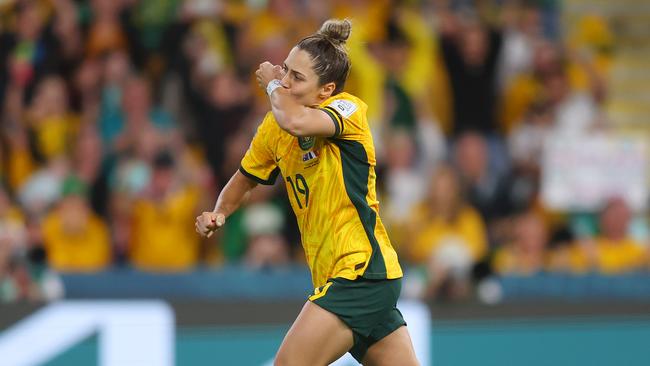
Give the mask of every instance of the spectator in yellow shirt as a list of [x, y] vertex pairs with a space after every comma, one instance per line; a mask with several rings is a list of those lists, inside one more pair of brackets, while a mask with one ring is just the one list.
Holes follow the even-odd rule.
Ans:
[[129, 257], [133, 265], [138, 268], [149, 271], [181, 271], [190, 269], [198, 263], [200, 244], [199, 238], [194, 234], [193, 219], [198, 208], [199, 193], [196, 188], [182, 181], [176, 168], [174, 160], [168, 152], [158, 153], [154, 160], [151, 180], [142, 197], [136, 201], [133, 210], [131, 237], [129, 252]]
[[487, 249], [487, 241], [485, 225], [478, 211], [466, 203], [462, 197], [460, 190], [459, 178], [451, 167], [441, 165], [434, 174], [428, 200], [415, 210], [411, 220], [413, 227], [412, 232], [413, 236], [407, 249], [408, 256], [414, 263], [426, 265], [428, 281], [424, 295], [428, 297], [436, 296], [443, 286], [451, 282], [451, 297], [462, 296], [466, 294], [469, 286], [469, 277], [473, 264], [480, 260], [485, 254]]
[[626, 202], [620, 198], [613, 198], [606, 205], [600, 215], [600, 234], [592, 240], [580, 244], [575, 249], [573, 257], [572, 266], [576, 271], [581, 272], [592, 270], [605, 274], [617, 274], [639, 270], [646, 261], [646, 250], [643, 245], [628, 235], [628, 229], [631, 217], [631, 212]]
[[511, 242], [497, 249], [494, 258], [492, 262], [495, 272], [502, 274], [527, 275], [536, 273], [545, 269], [548, 258], [548, 252], [547, 247], [549, 240], [548, 230], [544, 222], [540, 216], [533, 211], [518, 216], [513, 222], [513, 237]]
[[56, 76], [48, 76], [38, 85], [35, 97], [26, 116], [26, 122], [29, 129], [34, 135], [35, 139], [33, 146], [37, 154], [45, 160], [65, 154], [76, 139], [80, 125], [79, 116], [69, 110], [68, 92], [63, 78]]
[[23, 123], [24, 107], [23, 97], [21, 89], [14, 86], [9, 86], [5, 92], [2, 108], [3, 108], [2, 132], [0, 132], [0, 179], [7, 184], [9, 190], [15, 192], [27, 181], [36, 168], [36, 163], [33, 158], [27, 128]]
[[107, 227], [100, 217], [93, 213], [89, 206], [87, 198], [87, 186], [75, 177], [70, 177], [65, 180], [62, 190], [63, 198], [55, 209], [44, 218], [43, 225], [43, 242], [47, 255], [49, 265], [55, 270], [63, 272], [91, 272], [103, 270], [111, 263], [111, 252], [109, 232]]

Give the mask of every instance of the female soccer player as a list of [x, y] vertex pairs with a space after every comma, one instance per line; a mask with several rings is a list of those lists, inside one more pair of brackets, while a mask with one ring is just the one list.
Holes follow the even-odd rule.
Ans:
[[258, 83], [268, 92], [271, 106], [242, 161], [241, 166], [221, 192], [212, 212], [203, 212], [196, 220], [196, 232], [209, 237], [224, 224], [227, 217], [238, 208], [257, 184], [273, 184], [280, 172], [300, 228], [303, 245], [315, 288], [282, 343], [275, 360], [276, 365], [327, 365], [349, 351], [363, 365], [418, 365], [404, 318], [395, 306], [401, 289], [402, 270], [378, 213], [379, 209], [375, 189], [375, 150], [366, 117], [367, 105], [360, 99], [342, 91], [351, 66], [344, 45], [352, 29], [349, 20], [327, 20], [318, 32], [303, 39], [291, 50], [281, 67], [264, 62], [256, 72]]

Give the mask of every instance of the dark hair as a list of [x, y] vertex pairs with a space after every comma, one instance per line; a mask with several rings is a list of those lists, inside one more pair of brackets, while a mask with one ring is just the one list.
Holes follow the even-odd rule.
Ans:
[[319, 85], [323, 85], [330, 82], [334, 82], [336, 86], [333, 95], [340, 93], [343, 90], [351, 65], [350, 59], [344, 46], [347, 39], [349, 38], [352, 24], [349, 20], [330, 19], [325, 22], [317, 32], [301, 40], [297, 45], [298, 48], [308, 52], [314, 64], [313, 68], [319, 79]]
[[409, 46], [410, 42], [407, 36], [403, 30], [400, 27], [397, 19], [391, 18], [386, 26], [386, 34], [385, 43], [390, 46], [400, 47], [403, 46]]
[[152, 166], [153, 165], [154, 169], [161, 170], [172, 169], [175, 165], [175, 160], [171, 152], [167, 150], [163, 149], [163, 150], [158, 151], [154, 157]]

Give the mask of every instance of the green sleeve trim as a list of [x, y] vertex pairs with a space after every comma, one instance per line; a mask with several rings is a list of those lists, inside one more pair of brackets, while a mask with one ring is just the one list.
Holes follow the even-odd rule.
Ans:
[[333, 136], [331, 137], [336, 137], [340, 136], [343, 130], [343, 120], [341, 116], [337, 111], [330, 107], [322, 107], [320, 109], [329, 115], [333, 122], [335, 126], [335, 132]]
[[273, 185], [275, 182], [280, 172], [280, 171], [279, 167], [277, 167], [271, 172], [267, 180], [258, 177], [252, 174], [247, 171], [241, 166], [240, 165], [239, 170], [243, 175], [252, 180], [260, 184], [265, 185]]

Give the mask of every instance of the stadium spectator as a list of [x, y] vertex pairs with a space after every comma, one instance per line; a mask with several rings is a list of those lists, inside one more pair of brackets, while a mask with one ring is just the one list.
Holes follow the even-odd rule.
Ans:
[[462, 298], [468, 295], [472, 265], [480, 260], [487, 252], [486, 230], [485, 225], [479, 213], [464, 201], [458, 177], [451, 167], [441, 165], [435, 172], [431, 182], [427, 200], [417, 207], [410, 219], [411, 229], [409, 230], [411, 237], [404, 251], [412, 262], [426, 267], [428, 280], [424, 294], [425, 297], [440, 297]]
[[106, 216], [107, 204], [109, 200], [106, 184], [102, 175], [102, 144], [94, 126], [90, 125], [86, 125], [79, 131], [76, 142], [71, 149], [70, 155], [71, 169], [74, 173], [88, 188], [88, 198], [94, 211], [102, 216]]
[[567, 76], [563, 71], [559, 71], [547, 76], [544, 80], [544, 88], [552, 105], [554, 113], [554, 134], [575, 137], [589, 133], [597, 128], [599, 120], [597, 104], [591, 95], [572, 91]]
[[29, 217], [43, 217], [51, 207], [52, 207], [62, 198], [62, 188], [64, 181], [69, 174], [70, 170], [70, 162], [64, 155], [51, 158], [47, 163], [30, 175], [27, 181], [18, 189], [17, 194], [18, 200]]
[[467, 198], [469, 203], [478, 209], [485, 221], [489, 224], [494, 220], [505, 216], [510, 213], [511, 208], [508, 201], [503, 198], [509, 193], [505, 191], [506, 187], [503, 172], [490, 166], [490, 151], [487, 145], [488, 143], [484, 136], [473, 132], [469, 132], [462, 135], [457, 139], [453, 148], [452, 156], [453, 162], [459, 173], [461, 185], [464, 189], [463, 193]]
[[95, 272], [106, 268], [112, 261], [110, 240], [108, 228], [101, 218], [92, 212], [87, 198], [88, 192], [88, 186], [75, 176], [70, 176], [63, 182], [62, 193], [63, 198], [54, 210], [43, 219], [43, 244], [47, 254], [48, 263], [53, 269], [63, 272]]
[[69, 109], [68, 92], [64, 81], [61, 77], [53, 76], [48, 76], [41, 81], [36, 88], [36, 92], [29, 109], [26, 114], [24, 123], [28, 126], [28, 133], [33, 135], [34, 142], [33, 147], [35, 156], [39, 161], [44, 162], [67, 153], [69, 148], [74, 145], [80, 125], [80, 118]]
[[563, 55], [558, 45], [547, 40], [540, 40], [534, 45], [530, 70], [525, 71], [511, 76], [509, 82], [503, 86], [499, 109], [500, 121], [502, 127], [505, 132], [509, 133], [527, 118], [527, 114], [533, 106], [543, 104], [551, 104], [544, 90], [544, 80], [550, 75], [558, 72], [566, 66], [562, 61]]
[[[97, 118], [98, 130], [102, 139], [106, 152], [112, 152], [112, 146], [116, 137], [123, 128], [124, 120], [123, 111], [122, 107], [124, 90], [129, 79], [132, 75], [132, 66], [128, 58], [128, 54], [123, 51], [116, 51], [107, 55], [101, 63], [97, 67], [101, 68], [100, 101]], [[86, 97], [91, 96], [96, 93], [89, 93]]]
[[117, 154], [124, 154], [136, 148], [143, 134], [154, 133], [161, 144], [168, 146], [172, 144], [177, 137], [174, 123], [171, 119], [171, 116], [165, 111], [153, 104], [150, 87], [146, 79], [134, 77], [127, 81], [124, 86], [122, 98], [122, 113], [119, 119], [115, 120], [115, 124], [112, 128], [114, 139], [108, 142], [113, 152]]
[[453, 109], [453, 134], [458, 135], [467, 131], [474, 131], [489, 135], [495, 134], [498, 130], [496, 121], [497, 87], [497, 67], [502, 45], [502, 35], [500, 31], [486, 26], [473, 15], [467, 14], [463, 17], [459, 17], [445, 10], [441, 12], [440, 43], [442, 54], [447, 70], [451, 86]]
[[281, 232], [285, 218], [279, 207], [271, 202], [262, 202], [247, 206], [243, 214], [243, 221], [248, 241], [244, 258], [244, 264], [251, 268], [261, 268], [288, 265], [290, 258], [289, 245]]
[[199, 264], [200, 244], [198, 236], [193, 235], [192, 220], [198, 208], [199, 194], [195, 185], [180, 174], [178, 164], [168, 151], [161, 151], [155, 157], [152, 164], [151, 180], [141, 196], [135, 203], [133, 209], [131, 234], [128, 252], [130, 261], [136, 268], [149, 271], [181, 271], [190, 269]]
[[554, 121], [552, 109], [549, 103], [539, 102], [530, 108], [522, 122], [516, 126], [508, 136], [508, 141], [509, 153], [513, 161], [513, 166], [525, 166], [530, 168], [539, 170], [541, 167], [541, 162], [544, 144], [553, 131]]
[[104, 0], [94, 0], [90, 2], [90, 9], [91, 16], [88, 20], [89, 24], [83, 24], [87, 27], [86, 34], [86, 42], [85, 46], [86, 54], [90, 57], [96, 57], [113, 51], [129, 49], [129, 40], [128, 35], [125, 29], [128, 25], [124, 11], [128, 9], [125, 6], [126, 2], [122, 1]]
[[531, 275], [546, 270], [549, 259], [548, 243], [549, 239], [548, 235], [549, 231], [541, 217], [536, 213], [531, 211], [522, 214], [516, 217], [511, 227], [513, 232], [512, 240], [504, 245], [497, 249], [492, 262], [492, 266], [495, 272], [499, 274], [514, 275]]
[[417, 149], [412, 134], [402, 128], [393, 131], [387, 136], [386, 151], [386, 172], [382, 174], [385, 197], [383, 201], [383, 208], [386, 212], [386, 220], [392, 226], [402, 226], [408, 222], [408, 217], [415, 205], [422, 201], [426, 192], [426, 181], [417, 167], [416, 162]]
[[[504, 86], [502, 102], [500, 109], [501, 123], [504, 130], [509, 132], [525, 120], [530, 109], [541, 104], [548, 104], [553, 117], [552, 125], [557, 132], [567, 134], [584, 133], [595, 128], [602, 118], [599, 114], [599, 106], [604, 97], [606, 87], [603, 74], [606, 71], [597, 71], [591, 61], [573, 51], [563, 51], [559, 45], [546, 40], [541, 40], [535, 45], [531, 70], [512, 77], [510, 82]], [[581, 75], [585, 73], [589, 76]]]
[[522, 73], [529, 73], [532, 68], [535, 47], [541, 40], [543, 36], [542, 31], [542, 15], [540, 9], [530, 4], [515, 1], [505, 2], [501, 15], [503, 34], [503, 45], [499, 60], [498, 80], [500, 92], [515, 78]]
[[45, 75], [60, 71], [61, 62], [60, 41], [54, 36], [49, 25], [51, 10], [48, 3], [37, 1], [21, 1], [15, 3], [15, 26], [0, 34], [0, 96], [4, 97], [4, 93], [8, 87], [18, 88], [25, 101], [31, 100], [35, 87]]
[[28, 135], [26, 129], [8, 116], [4, 123], [4, 130], [0, 139], [3, 145], [2, 147], [4, 158], [2, 163], [3, 171], [2, 176], [10, 191], [15, 192], [19, 190], [29, 179], [36, 168], [36, 163], [32, 157]]
[[38, 301], [38, 297], [37, 288], [32, 281], [24, 264], [11, 257], [10, 250], [0, 241], [0, 304], [21, 301]]
[[24, 215], [18, 207], [12, 203], [9, 195], [4, 187], [0, 184], [0, 245], [10, 253], [25, 254], [27, 250], [27, 234]]
[[191, 87], [190, 100], [196, 116], [195, 132], [219, 185], [224, 185], [229, 177], [222, 169], [225, 162], [226, 148], [228, 142], [246, 123], [251, 113], [252, 104], [251, 93], [247, 85], [231, 70], [225, 70], [214, 77], [203, 89], [196, 85]]
[[73, 107], [78, 112], [81, 119], [81, 125], [86, 126], [96, 126], [100, 111], [103, 83], [108, 81], [102, 80], [102, 69], [103, 63], [98, 59], [93, 59], [89, 58], [83, 60], [74, 74], [72, 82], [73, 89], [71, 91], [71, 103]]
[[647, 260], [647, 251], [642, 244], [638, 242], [629, 235], [629, 228], [631, 216], [630, 208], [622, 198], [611, 198], [600, 213], [600, 233], [592, 240], [587, 239], [582, 241], [576, 249], [573, 265], [576, 271], [594, 271], [604, 274], [615, 274], [639, 270], [644, 266]]

